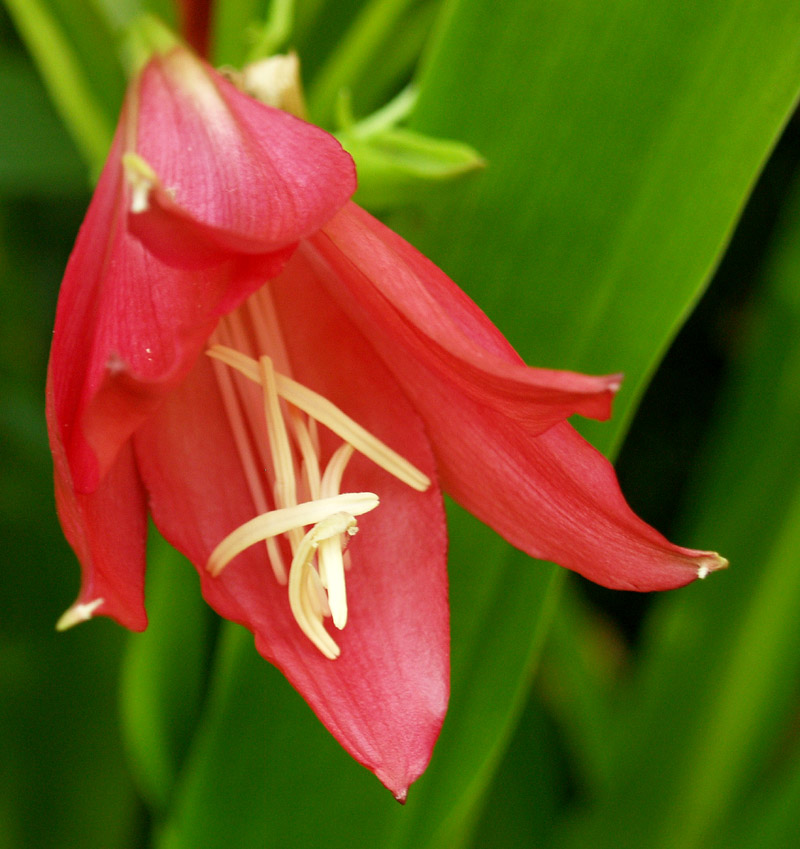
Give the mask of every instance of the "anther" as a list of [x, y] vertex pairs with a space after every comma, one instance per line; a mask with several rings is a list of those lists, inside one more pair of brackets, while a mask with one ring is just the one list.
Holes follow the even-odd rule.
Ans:
[[[334, 543], [342, 555], [337, 538], [342, 534], [350, 532], [356, 525], [355, 516], [346, 512], [339, 512], [328, 516], [315, 525], [303, 538], [294, 556], [290, 570], [289, 587], [289, 601], [294, 616], [302, 630], [326, 656], [332, 659], [338, 656], [340, 652], [338, 647], [324, 628], [321, 615], [315, 613], [308, 585], [309, 576], [306, 572], [312, 572], [311, 562], [317, 549], [326, 541]], [[337, 618], [340, 622], [343, 614], [346, 622], [346, 601], [335, 597], [335, 602], [339, 606], [335, 609], [329, 582], [328, 593], [328, 602], [335, 625]], [[343, 589], [343, 568], [341, 584]], [[327, 576], [330, 582], [331, 574]]]
[[124, 154], [121, 158], [126, 178], [131, 187], [131, 197], [130, 212], [135, 214], [147, 211], [149, 207], [149, 195], [154, 186], [158, 184], [158, 176], [151, 166], [140, 156], [135, 153], [129, 152]]
[[209, 557], [206, 568], [213, 576], [217, 576], [234, 557], [254, 544], [304, 526], [315, 525], [335, 514], [345, 512], [353, 516], [362, 515], [376, 508], [379, 503], [378, 496], [372, 493], [346, 493], [332, 497], [304, 503], [291, 507], [270, 511], [252, 519], [237, 528], [220, 542]]
[[64, 631], [80, 623], [90, 620], [94, 613], [104, 602], [104, 598], [98, 598], [89, 602], [83, 603], [76, 603], [71, 607], [61, 616], [56, 624], [56, 631]]

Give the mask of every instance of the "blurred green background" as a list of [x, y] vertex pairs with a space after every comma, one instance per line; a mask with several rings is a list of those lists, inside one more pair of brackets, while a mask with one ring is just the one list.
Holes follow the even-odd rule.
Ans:
[[[300, 0], [296, 3], [220, 0], [215, 20], [215, 60], [237, 66], [257, 53], [294, 45], [302, 60], [313, 120], [340, 133], [361, 164], [362, 199], [438, 263], [474, 297], [532, 365], [627, 374], [612, 423], [575, 423], [601, 449], [616, 457], [623, 491], [642, 516], [680, 544], [718, 549], [732, 561], [728, 572], [661, 596], [612, 593], [522, 556], [453, 505], [450, 509], [453, 683], [450, 713], [428, 772], [412, 789], [405, 809], [340, 749], [278, 673], [256, 656], [250, 636], [204, 610], [192, 568], [154, 539], [148, 595], [151, 628], [135, 636], [102, 619], [57, 636], [52, 625], [74, 598], [80, 573], [55, 519], [43, 410], [44, 375], [58, 286], [122, 99], [124, 26], [140, 11], [156, 11], [175, 24], [168, 1], [7, 0], [0, 21], [0, 429], [0, 515], [5, 562], [0, 594], [0, 848], [81, 846], [87, 849], [282, 847], [784, 847], [793, 845], [800, 802], [800, 634], [794, 624], [800, 598], [800, 133], [792, 118], [800, 89], [800, 6], [788, 0], [609, 0], [511, 0], [501, 5], [482, 0]], [[370, 132], [340, 121], [344, 88], [357, 122], [387, 103], [412, 80], [416, 97], [399, 122]], [[487, 165], [468, 174], [472, 149]]]

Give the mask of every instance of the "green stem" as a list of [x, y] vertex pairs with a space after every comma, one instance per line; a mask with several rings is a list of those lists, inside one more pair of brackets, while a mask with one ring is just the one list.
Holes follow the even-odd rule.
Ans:
[[113, 133], [113, 127], [94, 95], [80, 60], [50, 11], [40, 0], [5, 0], [5, 5], [30, 53], [38, 67], [54, 103], [79, 148], [93, 171], [99, 171], [108, 151]]
[[398, 24], [414, 0], [371, 0], [364, 7], [344, 38], [318, 73], [309, 95], [309, 106], [315, 121], [324, 124], [332, 119], [336, 101], [341, 90], [349, 87], [353, 81], [366, 71], [369, 64], [374, 59], [380, 48], [394, 32], [398, 32]]
[[274, 54], [286, 44], [292, 33], [295, 10], [294, 0], [272, 0], [268, 16], [255, 42], [248, 53], [246, 62], [254, 62]]

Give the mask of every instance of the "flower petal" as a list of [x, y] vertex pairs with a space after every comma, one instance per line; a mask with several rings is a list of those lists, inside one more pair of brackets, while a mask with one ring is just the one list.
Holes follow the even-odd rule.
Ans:
[[396, 234], [351, 202], [309, 240], [319, 256], [318, 273], [335, 299], [341, 302], [404, 386], [427, 380], [450, 391], [456, 386], [460, 392], [526, 425], [532, 435], [543, 431], [574, 413], [604, 419], [610, 414], [610, 402], [620, 383], [620, 376], [590, 377], [576, 373], [528, 368], [481, 310], [437, 267]]
[[[356, 187], [351, 159], [328, 134], [243, 95], [215, 72], [181, 48], [152, 60], [129, 92], [111, 150], [67, 268], [60, 296], [51, 356], [54, 409], [76, 492], [92, 493], [128, 438], [187, 373], [220, 315], [234, 307], [284, 266], [298, 239], [330, 217]], [[163, 188], [158, 177], [145, 194], [124, 175], [123, 153], [134, 146], [166, 182]]]
[[614, 381], [524, 368], [500, 335], [450, 280], [406, 243], [351, 204], [311, 240], [317, 275], [379, 352], [422, 417], [431, 437], [444, 490], [515, 545], [535, 557], [554, 561], [603, 585], [620, 589], [655, 590], [678, 587], [727, 564], [719, 555], [676, 547], [635, 516], [621, 494], [612, 465], [558, 417], [604, 406]]
[[145, 546], [147, 525], [145, 497], [130, 447], [122, 452], [100, 486], [90, 495], [77, 494], [72, 484], [71, 475], [52, 405], [53, 397], [48, 385], [47, 398], [47, 417], [54, 463], [55, 491], [58, 513], [65, 535], [81, 563], [83, 572], [81, 591], [77, 600], [58, 624], [62, 629], [96, 614], [108, 615], [128, 628], [139, 631], [146, 627], [147, 619], [144, 607]]
[[461, 423], [460, 438], [453, 439], [451, 422], [436, 411], [431, 399], [421, 402], [436, 450], [444, 488], [459, 502], [516, 546], [534, 557], [555, 562], [611, 589], [650, 591], [677, 588], [728, 564], [718, 554], [677, 547], [634, 514], [622, 495], [612, 465], [566, 422], [531, 440], [520, 426], [503, 420], [496, 413], [459, 404], [451, 412]]
[[126, 105], [130, 112], [125, 152], [135, 154], [155, 173], [144, 175], [129, 223], [131, 230], [163, 261], [190, 269], [230, 259], [231, 254], [262, 254], [284, 249], [321, 227], [345, 202], [356, 188], [354, 163], [332, 135], [282, 111], [266, 105], [242, 93], [217, 72], [185, 50], [177, 48], [152, 60], [145, 68]]
[[[343, 631], [330, 630], [341, 649], [340, 658], [328, 661], [301, 631], [290, 612], [287, 589], [276, 582], [261, 546], [252, 547], [234, 559], [216, 579], [204, 570], [209, 553], [224, 536], [257, 513], [248, 490], [209, 362], [200, 361], [183, 385], [135, 436], [137, 458], [150, 495], [152, 516], [164, 535], [199, 567], [205, 598], [221, 615], [245, 625], [256, 634], [257, 649], [282, 670], [340, 742], [400, 798], [426, 766], [445, 713], [448, 694], [448, 629], [445, 525], [441, 497], [435, 483], [425, 494], [414, 491], [357, 454], [346, 470], [342, 491], [372, 491], [380, 495], [380, 507], [359, 519], [360, 531], [348, 547], [353, 564], [347, 575], [349, 619]], [[283, 275], [271, 283], [294, 377], [327, 397], [435, 479], [433, 460], [421, 423], [391, 377], [339, 310], [316, 287], [301, 257], [292, 260]], [[336, 442], [320, 428], [323, 447], [331, 451]]]
[[169, 267], [156, 260], [125, 228], [126, 217], [121, 202], [120, 134], [118, 134], [67, 266], [60, 293], [50, 360], [52, 406], [77, 492], [92, 493], [115, 460], [118, 451], [138, 425], [150, 415], [165, 394], [180, 382], [201, 350], [219, 315], [249, 294], [267, 275], [276, 273], [288, 257], [288, 251], [248, 259], [242, 258], [210, 269], [192, 272]]

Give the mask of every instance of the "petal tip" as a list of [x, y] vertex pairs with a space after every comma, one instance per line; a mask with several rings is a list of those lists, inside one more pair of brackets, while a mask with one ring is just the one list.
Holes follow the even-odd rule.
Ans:
[[56, 624], [56, 630], [60, 632], [70, 629], [76, 625], [89, 620], [94, 616], [95, 612], [105, 601], [103, 598], [98, 598], [89, 602], [83, 603], [77, 602], [67, 609], [59, 619]]
[[728, 568], [729, 564], [728, 560], [715, 552], [710, 552], [709, 554], [698, 559], [697, 564], [697, 578], [703, 580], [712, 572]]

